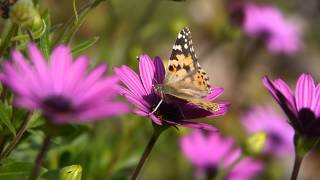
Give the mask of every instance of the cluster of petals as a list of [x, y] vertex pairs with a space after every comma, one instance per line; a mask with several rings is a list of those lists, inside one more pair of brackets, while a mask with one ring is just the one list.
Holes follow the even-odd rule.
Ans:
[[280, 156], [287, 155], [294, 152], [293, 141], [294, 132], [292, 128], [288, 123], [286, 118], [281, 114], [277, 112], [270, 106], [255, 106], [247, 112], [241, 117], [241, 122], [245, 127], [247, 131], [251, 134], [259, 132], [263, 132], [267, 133], [267, 141], [264, 149], [266, 153], [271, 153]]
[[242, 159], [238, 162], [241, 155], [241, 150], [235, 146], [235, 141], [231, 138], [224, 137], [217, 133], [204, 133], [200, 130], [193, 130], [191, 133], [181, 138], [180, 145], [184, 155], [191, 161], [193, 165], [201, 171], [210, 171], [217, 172], [220, 170], [231, 167], [226, 179], [232, 180], [251, 179], [260, 173], [263, 169], [263, 165], [260, 161], [247, 157]]
[[25, 108], [31, 111], [36, 110], [41, 111], [51, 122], [59, 124], [69, 122], [81, 122], [99, 119], [122, 114], [127, 112], [129, 108], [126, 104], [116, 100], [118, 79], [116, 76], [104, 76], [107, 66], [102, 64], [88, 73], [88, 59], [83, 56], [78, 57], [74, 62], [69, 48], [63, 45], [58, 46], [54, 49], [48, 62], [45, 59], [39, 50], [34, 44], [30, 44], [28, 48], [29, 59], [26, 59], [19, 51], [15, 50], [12, 53], [12, 60], [6, 61], [2, 64], [2, 71], [0, 75], [0, 79], [3, 84], [14, 92], [15, 96], [14, 103], [18, 106]]
[[301, 38], [301, 31], [298, 25], [295, 23], [286, 19], [278, 8], [272, 6], [262, 5], [255, 5], [250, 3], [245, 5], [244, 10], [244, 22], [243, 26], [244, 30], [250, 37], [255, 38], [262, 39], [265, 41], [266, 45], [270, 52], [278, 54], [279, 53], [288, 55], [292, 55], [296, 53], [300, 50], [302, 45]]
[[[158, 57], [152, 59], [147, 55], [141, 55], [139, 58], [139, 70], [140, 76], [127, 66], [124, 65], [118, 68], [115, 68], [115, 72], [126, 87], [120, 87], [120, 93], [128, 99], [131, 103], [137, 107], [134, 111], [137, 115], [149, 117], [152, 121], [158, 125], [184, 126], [194, 128], [200, 128], [210, 130], [214, 130], [215, 128], [208, 124], [191, 121], [189, 119], [217, 116], [221, 116], [227, 112], [229, 108], [229, 103], [223, 102], [218, 102], [219, 107], [219, 111], [208, 111], [184, 102], [175, 102], [171, 103], [163, 102], [156, 112], [152, 112], [162, 98], [154, 91], [154, 85], [163, 83], [165, 76], [165, 69], [162, 60]], [[213, 88], [211, 93], [206, 98], [209, 100], [213, 100], [222, 94], [223, 90], [222, 88]]]
[[306, 73], [301, 75], [297, 81], [296, 86], [295, 93], [293, 93], [289, 86], [281, 79], [271, 80], [267, 77], [263, 77], [263, 83], [264, 85], [278, 103], [286, 114], [292, 127], [295, 129], [295, 132], [308, 137], [320, 137], [320, 84], [315, 84], [313, 77], [309, 74]]

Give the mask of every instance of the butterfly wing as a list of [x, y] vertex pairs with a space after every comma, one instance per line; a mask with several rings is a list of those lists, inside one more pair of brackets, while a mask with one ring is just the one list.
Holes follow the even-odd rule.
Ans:
[[[173, 89], [174, 89], [180, 93], [184, 93], [192, 96], [201, 97], [206, 96], [212, 90], [209, 83], [209, 79], [205, 71], [203, 70], [198, 62], [197, 57], [194, 51], [192, 40], [191, 33], [188, 28], [183, 28], [178, 34], [174, 46], [173, 46], [166, 73], [165, 84]], [[174, 96], [175, 94], [170, 93]]]

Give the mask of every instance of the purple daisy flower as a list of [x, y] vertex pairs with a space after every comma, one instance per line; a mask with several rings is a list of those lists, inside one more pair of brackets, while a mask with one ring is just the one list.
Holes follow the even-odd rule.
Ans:
[[245, 17], [243, 27], [244, 25], [244, 30], [249, 36], [253, 38], [257, 38], [265, 40], [265, 42], [269, 50], [274, 53], [281, 53], [289, 55], [293, 55], [300, 49], [302, 45], [301, 40], [301, 34], [297, 24], [296, 24], [285, 19], [285, 18], [279, 9], [275, 7], [271, 6], [259, 6], [252, 4], [247, 4], [244, 8]]
[[[213, 126], [203, 123], [187, 121], [189, 119], [193, 119], [198, 118], [220, 116], [226, 113], [229, 107], [229, 103], [216, 103], [220, 107], [218, 111], [208, 111], [184, 102], [177, 101], [172, 103], [163, 102], [157, 110], [152, 113], [152, 112], [162, 98], [154, 91], [154, 85], [162, 83], [165, 77], [165, 69], [162, 61], [158, 56], [153, 60], [147, 55], [142, 55], [139, 59], [139, 65], [140, 77], [131, 69], [124, 65], [118, 68], [115, 68], [115, 72], [127, 88], [121, 87], [120, 90], [121, 94], [125, 96], [131, 103], [139, 108], [133, 111], [138, 115], [149, 117], [152, 121], [158, 125], [163, 125], [184, 126], [194, 128], [203, 128], [209, 130], [214, 130]], [[212, 100], [222, 94], [223, 90], [222, 88], [213, 88], [211, 93], [205, 98]]]
[[288, 117], [290, 124], [294, 128], [296, 132], [307, 137], [320, 137], [320, 83], [316, 86], [312, 76], [309, 74], [302, 74], [299, 78], [296, 85], [295, 95], [288, 86], [283, 80], [279, 79], [273, 81], [266, 77], [263, 78], [263, 84], [279, 104]]
[[119, 115], [127, 112], [130, 108], [125, 104], [115, 100], [117, 93], [116, 89], [118, 80], [116, 76], [102, 76], [108, 67], [105, 65], [101, 65], [89, 73], [87, 71], [88, 59], [82, 55], [73, 62], [69, 47], [61, 45], [55, 48], [50, 58], [50, 62], [47, 63], [40, 51], [34, 44], [30, 44], [28, 50], [32, 64], [19, 52], [15, 50], [12, 53], [12, 61], [5, 61], [2, 65], [3, 71], [0, 75], [1, 82], [13, 91], [15, 95], [14, 103], [19, 106], [32, 111], [39, 110], [50, 120], [54, 123], [81, 122], [93, 120], [111, 116]]
[[200, 172], [208, 174], [213, 177], [217, 175], [218, 171], [225, 168], [231, 168], [227, 175], [226, 179], [233, 180], [239, 180], [250, 179], [254, 177], [260, 173], [263, 168], [263, 164], [259, 161], [255, 160], [251, 158], [244, 158], [237, 162], [241, 155], [241, 151], [240, 148], [235, 147], [235, 141], [231, 138], [227, 138], [223, 137], [217, 133], [204, 133], [199, 130], [193, 130], [191, 133], [181, 138], [180, 145], [182, 150], [184, 154], [193, 164], [197, 169], [198, 173]]
[[265, 147], [265, 153], [274, 153], [280, 156], [291, 154], [294, 152], [293, 141], [294, 131], [287, 122], [287, 119], [280, 114], [275, 111], [272, 107], [268, 106], [257, 106], [252, 109], [242, 116], [241, 121], [242, 119], [242, 124], [246, 127], [247, 131], [252, 134], [263, 131], [267, 133], [267, 141]]

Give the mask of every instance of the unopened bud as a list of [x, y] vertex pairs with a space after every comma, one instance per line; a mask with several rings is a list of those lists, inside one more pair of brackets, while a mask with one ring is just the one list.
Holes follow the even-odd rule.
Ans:
[[35, 17], [39, 16], [37, 11], [36, 10], [32, 1], [33, 0], [19, 0], [11, 7], [10, 12], [10, 17], [12, 21], [13, 22], [18, 25], [21, 26], [32, 26], [34, 22]]
[[249, 155], [255, 156], [260, 155], [263, 151], [266, 143], [267, 135], [265, 132], [258, 132], [249, 136], [245, 143], [245, 152]]
[[79, 165], [70, 165], [72, 166], [68, 166], [61, 169], [59, 173], [59, 180], [81, 180], [82, 172], [82, 167]]

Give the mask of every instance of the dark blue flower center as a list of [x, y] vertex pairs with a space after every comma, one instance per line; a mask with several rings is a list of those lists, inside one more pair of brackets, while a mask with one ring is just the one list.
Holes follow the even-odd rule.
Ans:
[[219, 169], [215, 166], [209, 166], [205, 168], [206, 172], [206, 179], [213, 179], [217, 176], [218, 170]]
[[276, 133], [271, 133], [267, 136], [269, 136], [271, 142], [272, 142], [276, 145], [278, 146], [279, 145], [283, 144], [284, 142], [283, 138], [278, 134]]
[[65, 113], [69, 112], [73, 109], [72, 106], [72, 102], [71, 104], [70, 100], [63, 96], [57, 95], [53, 95], [55, 96], [50, 96], [44, 99], [43, 104], [44, 108], [48, 111], [52, 113]]
[[259, 40], [264, 41], [264, 42], [269, 40], [270, 39], [272, 35], [270, 31], [266, 29], [261, 29], [259, 33], [258, 32], [258, 36]]

